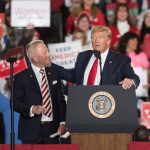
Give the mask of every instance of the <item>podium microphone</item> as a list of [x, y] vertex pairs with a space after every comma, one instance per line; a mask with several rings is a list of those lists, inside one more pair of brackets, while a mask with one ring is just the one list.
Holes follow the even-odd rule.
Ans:
[[102, 78], [102, 65], [101, 56], [101, 52], [96, 50], [94, 50], [94, 53], [95, 57], [99, 59], [100, 70], [100, 74]]
[[102, 65], [101, 56], [101, 52], [96, 50], [94, 50], [94, 53], [95, 57], [99, 59], [100, 73], [101, 80], [100, 81], [101, 86], [102, 84]]

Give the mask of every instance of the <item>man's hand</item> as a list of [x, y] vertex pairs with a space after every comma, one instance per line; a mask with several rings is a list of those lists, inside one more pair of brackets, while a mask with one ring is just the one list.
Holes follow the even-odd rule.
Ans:
[[118, 83], [123, 86], [121, 87], [124, 89], [128, 89], [134, 84], [133, 80], [126, 78], [122, 81]]
[[35, 105], [37, 106], [34, 105], [32, 109], [32, 113], [35, 114], [39, 115], [43, 113], [42, 112], [46, 111], [45, 110], [41, 105]]
[[58, 131], [60, 134], [61, 135], [65, 134], [66, 130], [66, 128], [65, 124], [60, 124], [59, 129], [58, 127]]

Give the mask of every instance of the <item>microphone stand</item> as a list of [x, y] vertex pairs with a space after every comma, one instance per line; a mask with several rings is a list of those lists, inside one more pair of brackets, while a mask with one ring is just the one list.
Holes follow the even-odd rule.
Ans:
[[101, 52], [99, 50], [99, 59], [100, 71], [100, 78], [101, 76], [100, 84], [102, 84], [102, 65], [101, 56]]
[[10, 63], [10, 78], [11, 92], [10, 104], [11, 108], [11, 131], [10, 136], [11, 146], [11, 150], [15, 150], [15, 139], [14, 136], [15, 138], [14, 127], [14, 109], [13, 105], [14, 107], [13, 100], [13, 96], [14, 98], [13, 93], [13, 77], [14, 79], [13, 74], [13, 63], [16, 62], [17, 58], [15, 57], [9, 57], [11, 58], [7, 58], [6, 61]]

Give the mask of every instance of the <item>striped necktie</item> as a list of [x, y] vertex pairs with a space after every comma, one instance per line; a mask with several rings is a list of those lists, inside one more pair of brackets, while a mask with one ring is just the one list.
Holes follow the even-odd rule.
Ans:
[[40, 69], [40, 72], [42, 76], [41, 85], [41, 89], [42, 97], [43, 101], [42, 102], [42, 106], [47, 110], [43, 113], [48, 117], [50, 117], [52, 113], [51, 103], [51, 99], [49, 89], [48, 83], [47, 82], [45, 73], [44, 69]]

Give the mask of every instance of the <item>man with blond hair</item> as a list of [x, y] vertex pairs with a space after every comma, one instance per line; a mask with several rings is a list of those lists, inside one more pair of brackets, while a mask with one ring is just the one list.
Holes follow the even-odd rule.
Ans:
[[93, 49], [94, 50], [90, 50], [83, 52], [79, 53], [79, 54], [76, 61], [75, 68], [68, 70], [64, 69], [63, 67], [57, 66], [56, 67], [59, 72], [62, 79], [76, 83], [78, 85], [121, 85], [123, 89], [127, 89], [131, 87], [133, 85], [137, 88], [139, 84], [139, 77], [134, 73], [133, 69], [130, 64], [131, 63], [131, 59], [127, 56], [122, 54], [111, 51], [110, 47], [111, 37], [111, 31], [108, 27], [104, 26], [95, 26], [92, 31], [91, 34], [91, 38]]

